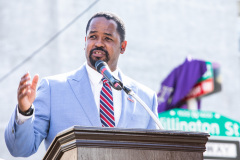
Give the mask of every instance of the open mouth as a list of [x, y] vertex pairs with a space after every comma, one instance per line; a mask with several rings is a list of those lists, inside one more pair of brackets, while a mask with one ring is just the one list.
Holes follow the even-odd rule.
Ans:
[[90, 51], [90, 57], [100, 59], [106, 57], [104, 58], [108, 59], [108, 52], [102, 48], [100, 47], [96, 48], [95, 48]]
[[103, 51], [99, 50], [94, 50], [92, 54], [92, 56], [101, 58], [102, 57], [103, 57], [107, 54]]

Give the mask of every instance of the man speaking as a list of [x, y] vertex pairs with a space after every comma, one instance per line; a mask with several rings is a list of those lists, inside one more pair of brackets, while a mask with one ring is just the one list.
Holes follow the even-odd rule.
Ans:
[[157, 113], [157, 101], [155, 92], [124, 75], [117, 66], [120, 54], [124, 54], [127, 44], [125, 37], [125, 30], [124, 23], [115, 15], [111, 13], [105, 13], [101, 12], [96, 14], [89, 20], [86, 28], [85, 47], [86, 63], [76, 70], [71, 72], [42, 79], [38, 89], [36, 90], [39, 77], [36, 74], [31, 81], [30, 73], [26, 73], [21, 79], [17, 93], [18, 103], [15, 110], [5, 131], [5, 140], [10, 153], [14, 156], [27, 157], [35, 153], [43, 139], [45, 140], [45, 147], [47, 149], [56, 135], [61, 131], [75, 125], [82, 126], [105, 127], [132, 128], [156, 129], [157, 125], [145, 109], [130, 96], [123, 91], [114, 90], [109, 84], [108, 80], [104, 78], [102, 74], [98, 73], [95, 68], [96, 61], [101, 60], [106, 62], [115, 78], [120, 80], [126, 86], [134, 91], [156, 115]]

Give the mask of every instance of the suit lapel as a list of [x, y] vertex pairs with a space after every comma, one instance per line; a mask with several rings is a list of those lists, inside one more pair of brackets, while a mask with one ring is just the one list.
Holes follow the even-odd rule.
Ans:
[[95, 102], [94, 97], [92, 92], [91, 87], [85, 65], [83, 65], [76, 73], [76, 74], [69, 78], [68, 81], [79, 103], [89, 120], [93, 127], [94, 126], [101, 127], [101, 124], [99, 116]]
[[[136, 100], [131, 96], [126, 94], [122, 89], [122, 107], [121, 114], [118, 125], [116, 126], [119, 128], [127, 128], [128, 123], [132, 120], [131, 119], [136, 107]], [[128, 78], [124, 76], [120, 70], [119, 72], [119, 76], [124, 85], [128, 87], [134, 91], [134, 93], [137, 93], [137, 88], [130, 84], [129, 82], [130, 81], [126, 79]]]

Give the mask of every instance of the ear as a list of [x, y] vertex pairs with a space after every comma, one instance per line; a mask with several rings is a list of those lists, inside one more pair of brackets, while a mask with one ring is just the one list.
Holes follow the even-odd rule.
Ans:
[[122, 43], [121, 41], [121, 49], [120, 53], [123, 54], [125, 52], [127, 44], [127, 41], [123, 41]]

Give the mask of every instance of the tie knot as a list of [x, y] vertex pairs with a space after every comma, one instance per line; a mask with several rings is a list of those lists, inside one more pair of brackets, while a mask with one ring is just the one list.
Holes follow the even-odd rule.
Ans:
[[104, 77], [101, 79], [102, 82], [106, 84], [107, 83], [109, 83], [107, 79]]
[[101, 79], [101, 81], [102, 79], [103, 85], [107, 86], [111, 91], [111, 87], [109, 81], [104, 77]]

